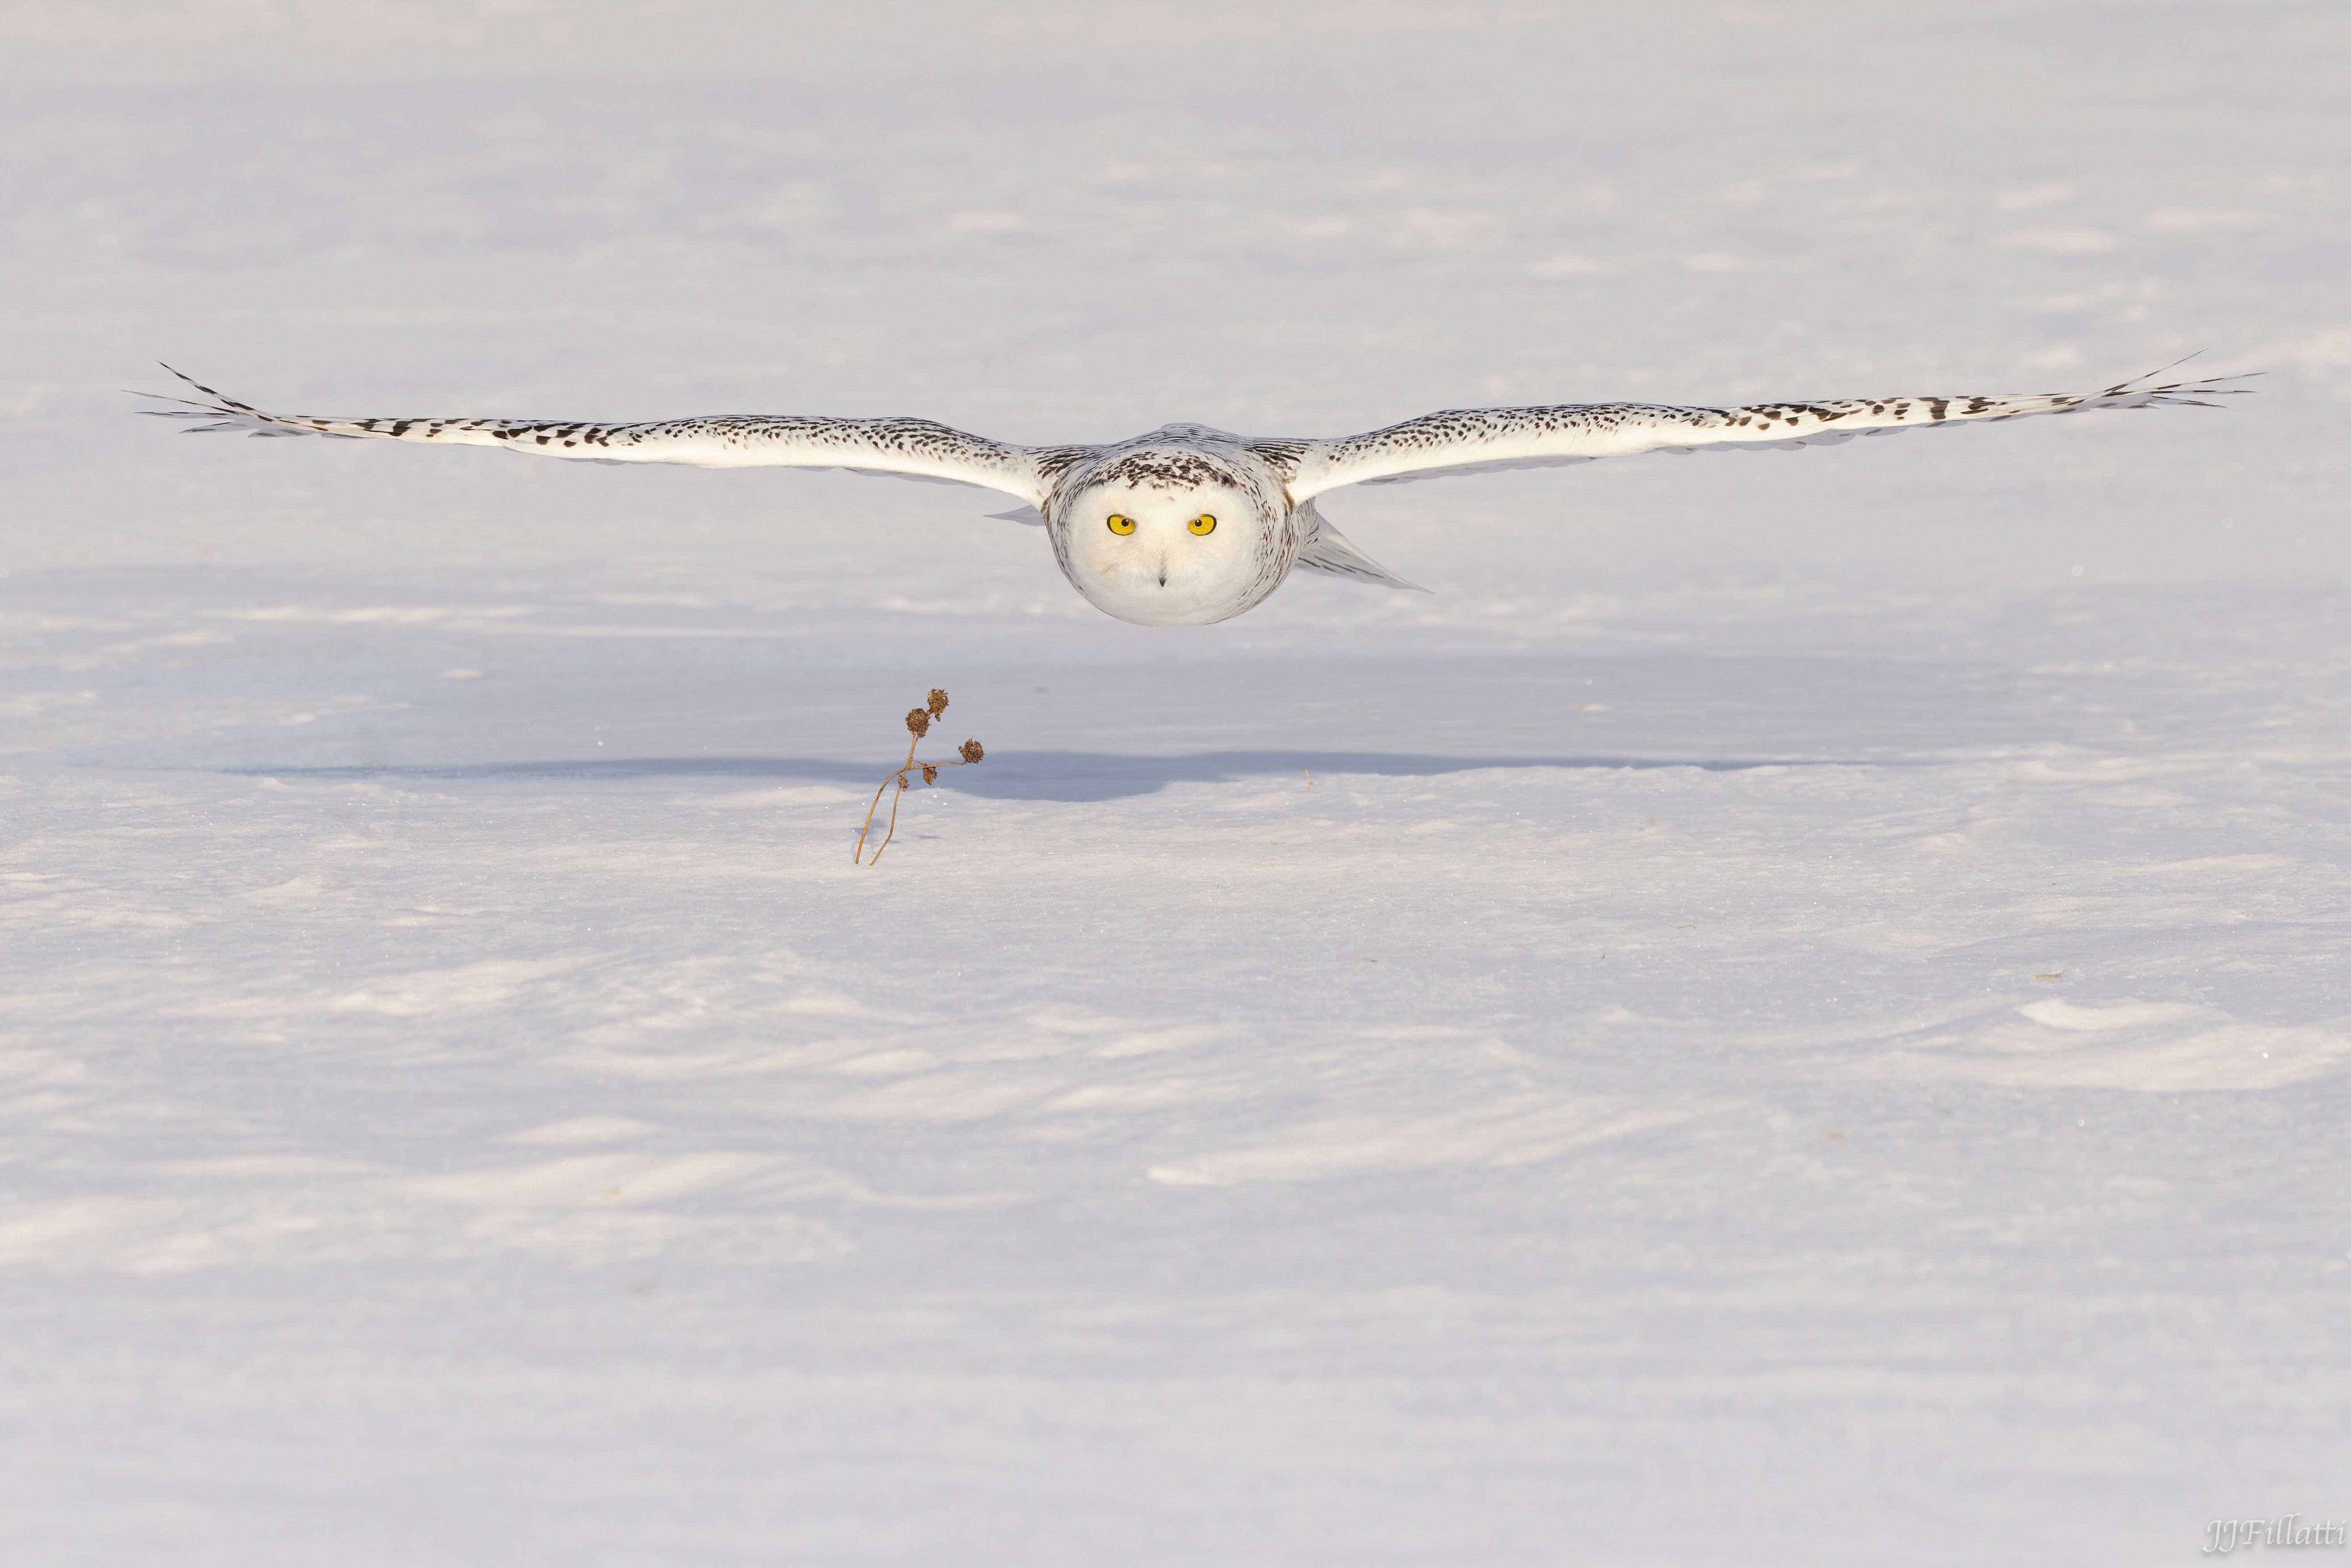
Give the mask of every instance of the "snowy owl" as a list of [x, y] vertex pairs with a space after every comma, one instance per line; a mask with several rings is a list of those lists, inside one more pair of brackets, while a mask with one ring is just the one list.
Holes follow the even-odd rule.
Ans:
[[1782, 447], [1838, 443], [1856, 435], [2096, 409], [2193, 402], [2232, 392], [2223, 377], [2157, 384], [2146, 377], [2082, 395], [1912, 396], [1714, 407], [1600, 403], [1442, 411], [1342, 439], [1253, 438], [1184, 423], [1110, 444], [1022, 446], [975, 436], [920, 418], [721, 415], [633, 423], [474, 418], [334, 418], [266, 413], [182, 376], [204, 400], [168, 398], [183, 407], [156, 413], [202, 422], [192, 428], [493, 446], [574, 460], [684, 464], [709, 467], [830, 467], [977, 486], [1019, 498], [1021, 507], [998, 516], [1044, 526], [1061, 571], [1085, 600], [1115, 619], [1144, 625], [1206, 624], [1230, 619], [1263, 602], [1296, 567], [1411, 590], [1345, 539], [1315, 509], [1318, 497], [1346, 485], [1395, 483], [1479, 470], [1562, 465], [1644, 453]]

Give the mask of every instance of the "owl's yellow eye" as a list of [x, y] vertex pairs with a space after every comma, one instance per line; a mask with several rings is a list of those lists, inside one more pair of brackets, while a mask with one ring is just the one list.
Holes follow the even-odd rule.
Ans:
[[1106, 525], [1113, 533], [1123, 536], [1133, 534], [1136, 528], [1135, 520], [1129, 517], [1113, 514], [1107, 518]]
[[1217, 525], [1217, 519], [1211, 515], [1203, 514], [1192, 519], [1188, 525], [1189, 531], [1196, 536], [1205, 536], [1212, 532]]

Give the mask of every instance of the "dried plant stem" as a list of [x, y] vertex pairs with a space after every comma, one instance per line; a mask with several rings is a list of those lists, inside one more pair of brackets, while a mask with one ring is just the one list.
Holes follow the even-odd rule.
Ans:
[[[919, 768], [931, 768], [967, 765], [962, 758], [950, 758], [926, 764], [917, 762], [913, 756], [914, 747], [910, 746], [908, 763], [883, 779], [869, 807], [853, 855], [853, 862], [869, 866], [877, 863], [883, 852], [894, 835], [894, 827], [901, 798], [908, 787], [907, 775]], [[885, 826], [885, 835], [870, 860], [862, 855], [873, 816], [877, 814], [880, 801], [885, 792], [891, 792], [893, 782], [897, 787], [893, 796], [893, 810]]]
[[909, 787], [903, 771], [897, 776], [898, 781], [896, 789], [892, 792], [893, 809], [889, 818], [884, 838], [876, 848], [874, 855], [869, 864], [877, 864], [882, 853], [894, 836], [895, 825], [903, 798]]
[[[934, 688], [928, 691], [925, 706], [910, 710], [903, 722], [911, 737], [905, 763], [883, 781], [867, 810], [853, 853], [853, 862], [868, 865], [875, 864], [894, 837], [895, 826], [904, 794], [909, 789], [908, 774], [919, 768], [926, 785], [936, 784], [939, 767], [975, 764], [984, 759], [985, 750], [976, 738], [963, 741], [956, 758], [933, 763], [917, 760], [916, 749], [949, 706], [949, 695], [944, 689]], [[891, 791], [894, 784], [893, 805], [885, 833], [870, 862], [862, 853], [883, 794]]]
[[[901, 794], [905, 787], [904, 773], [914, 765], [914, 753], [922, 737], [917, 732], [910, 738], [907, 764], [899, 770], [884, 779], [868, 810], [853, 856], [853, 862], [862, 863], [862, 850], [871, 823], [883, 791], [888, 789], [892, 779], [897, 779]], [[890, 823], [890, 830], [883, 841], [883, 847], [893, 833], [898, 803], [894, 800]], [[877, 847], [875, 860], [879, 858], [880, 851]]]

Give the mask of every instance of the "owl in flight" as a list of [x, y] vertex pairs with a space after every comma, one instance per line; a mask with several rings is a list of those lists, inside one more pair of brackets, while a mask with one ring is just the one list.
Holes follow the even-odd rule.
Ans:
[[1092, 605], [1117, 619], [1147, 626], [1222, 622], [1260, 604], [1297, 567], [1405, 589], [1413, 588], [1351, 545], [1315, 508], [1319, 497], [1343, 486], [1401, 482], [1486, 469], [1556, 465], [1637, 454], [1826, 444], [1892, 431], [2097, 409], [2190, 403], [2235, 392], [2222, 377], [2156, 384], [2147, 377], [2082, 395], [1918, 396], [1708, 407], [1609, 403], [1445, 411], [1338, 439], [1251, 438], [1186, 423], [1109, 444], [1024, 446], [992, 441], [918, 418], [720, 415], [625, 424], [483, 418], [331, 418], [267, 413], [180, 376], [204, 399], [166, 398], [183, 407], [154, 413], [200, 422], [191, 428], [492, 446], [562, 458], [727, 467], [780, 466], [837, 468], [977, 486], [1017, 497], [1021, 507], [998, 516], [1044, 526], [1062, 575]]

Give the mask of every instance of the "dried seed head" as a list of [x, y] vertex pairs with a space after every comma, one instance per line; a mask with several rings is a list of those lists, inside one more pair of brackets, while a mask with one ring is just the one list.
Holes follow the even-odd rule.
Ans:
[[904, 792], [910, 787], [909, 782], [903, 774], [896, 777], [896, 786], [899, 792]]
[[983, 760], [985, 753], [981, 744], [975, 739], [967, 739], [959, 748], [959, 754], [964, 763], [976, 764]]
[[931, 714], [922, 709], [909, 710], [905, 719], [905, 726], [912, 734], [918, 738], [926, 736], [931, 727]]
[[933, 688], [928, 692], [927, 711], [934, 718], [943, 713], [949, 704], [948, 695], [944, 689]]
[[935, 784], [937, 778], [937, 768], [935, 765], [925, 764], [922, 768], [922, 773], [926, 785]]

